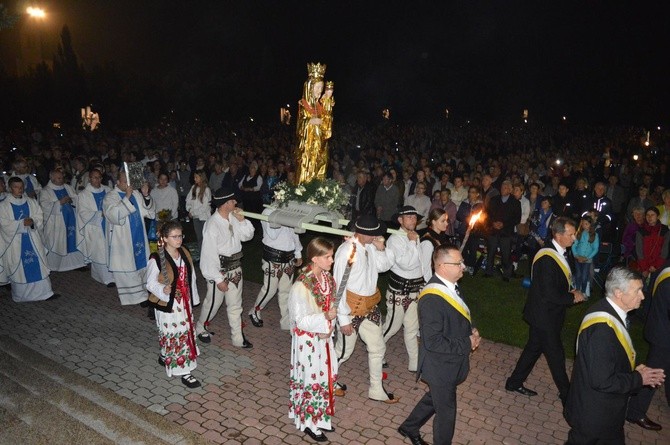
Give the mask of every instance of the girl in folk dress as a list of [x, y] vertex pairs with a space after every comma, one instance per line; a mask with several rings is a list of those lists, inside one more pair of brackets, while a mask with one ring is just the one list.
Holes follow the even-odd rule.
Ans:
[[337, 378], [337, 365], [332, 338], [337, 312], [335, 281], [329, 271], [333, 263], [333, 243], [324, 238], [316, 237], [307, 245], [307, 256], [309, 263], [298, 277], [289, 294], [288, 305], [292, 336], [289, 417], [295, 421], [296, 427], [318, 442], [327, 441], [324, 431], [333, 431], [331, 424], [334, 403], [333, 386]]
[[159, 253], [152, 254], [147, 267], [147, 289], [150, 293], [149, 300], [155, 308], [155, 317], [159, 332], [159, 340], [161, 351], [158, 361], [160, 365], [165, 367], [168, 376], [181, 376], [182, 383], [190, 388], [200, 387], [200, 382], [190, 374], [197, 366], [196, 358], [200, 354], [196, 344], [195, 327], [193, 320], [193, 306], [200, 304], [196, 283], [196, 274], [189, 251], [182, 246], [183, 238], [181, 225], [174, 220], [160, 226], [159, 233], [165, 258], [161, 259]]

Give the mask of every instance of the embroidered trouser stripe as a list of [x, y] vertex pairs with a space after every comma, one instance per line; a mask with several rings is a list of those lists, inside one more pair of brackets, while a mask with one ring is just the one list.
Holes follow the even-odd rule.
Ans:
[[[396, 306], [395, 301], [396, 296], [395, 292], [389, 291], [390, 294], [392, 298], [390, 306], [391, 306], [391, 313], [390, 318], [387, 324], [388, 324], [387, 328], [383, 333], [384, 338], [392, 328], [396, 310]], [[389, 309], [389, 301], [387, 298], [387, 312]], [[388, 316], [388, 311], [387, 313], [387, 318]]]
[[267, 262], [268, 268], [267, 267], [267, 272], [265, 275], [265, 281], [266, 291], [262, 298], [255, 306], [255, 307], [259, 307], [263, 309], [265, 300], [267, 299], [270, 292], [271, 287], [272, 273], [272, 264], [271, 262]]
[[205, 321], [208, 322], [210, 321], [210, 317], [214, 308], [216, 299], [216, 293], [217, 287], [214, 281], [212, 280], [208, 280], [210, 281], [208, 282], [213, 284], [212, 289], [212, 293], [211, 304]]

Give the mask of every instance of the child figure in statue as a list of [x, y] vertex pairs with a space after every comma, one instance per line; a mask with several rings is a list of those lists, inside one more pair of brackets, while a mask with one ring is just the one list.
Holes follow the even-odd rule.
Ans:
[[308, 68], [308, 78], [304, 85], [303, 96], [299, 103], [297, 119], [297, 132], [299, 143], [295, 154], [297, 167], [295, 180], [297, 184], [305, 183], [315, 179], [325, 179], [328, 159], [328, 153], [327, 140], [332, 136], [332, 110], [334, 105], [333, 90], [333, 83], [329, 82], [324, 93], [324, 76], [326, 65], [309, 63]]

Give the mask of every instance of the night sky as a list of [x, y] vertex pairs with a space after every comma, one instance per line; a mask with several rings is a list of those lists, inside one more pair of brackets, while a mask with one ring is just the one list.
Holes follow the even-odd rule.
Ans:
[[[436, 1], [432, 2], [304, 1], [281, 1], [55, 0], [40, 2], [49, 11], [53, 36], [64, 23], [71, 28], [75, 49], [86, 66], [112, 61], [123, 70], [134, 70], [156, 78], [157, 82], [207, 83], [222, 89], [221, 106], [233, 103], [248, 112], [239, 102], [249, 101], [259, 118], [274, 119], [280, 105], [297, 103], [306, 74], [306, 62], [317, 61], [328, 64], [326, 79], [336, 81], [337, 118], [378, 119], [384, 106], [390, 108], [393, 119], [414, 121], [439, 120], [448, 106], [454, 119], [518, 120], [524, 107], [529, 109], [532, 118], [551, 123], [566, 114], [572, 121], [655, 124], [668, 122], [668, 59], [670, 53], [669, 2], [567, 1]], [[0, 0], [10, 9], [26, 3]]]

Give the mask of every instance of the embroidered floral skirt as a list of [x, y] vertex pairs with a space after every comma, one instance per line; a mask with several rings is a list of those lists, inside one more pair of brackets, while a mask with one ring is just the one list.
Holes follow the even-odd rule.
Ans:
[[[290, 383], [289, 418], [294, 419], [296, 427], [302, 431], [307, 427], [313, 431], [318, 428], [330, 429], [334, 407], [330, 402], [331, 397], [330, 393], [332, 386], [337, 379], [337, 362], [332, 338], [321, 339], [317, 336], [311, 337], [306, 333], [298, 334], [294, 332], [292, 336], [291, 370]], [[327, 347], [329, 347], [332, 361], [328, 363]], [[329, 367], [330, 365], [331, 385], [329, 385]]]
[[[189, 345], [188, 338], [189, 329], [194, 329], [193, 320], [188, 318], [184, 303], [188, 304], [188, 299], [183, 299], [178, 303], [175, 299], [172, 313], [168, 313], [155, 310], [157, 324], [159, 332], [160, 353], [165, 358], [166, 372], [169, 377], [176, 376], [186, 375], [196, 368], [197, 364], [197, 356], [200, 353], [196, 344], [194, 354], [193, 354]], [[190, 360], [189, 356], [194, 357]]]

